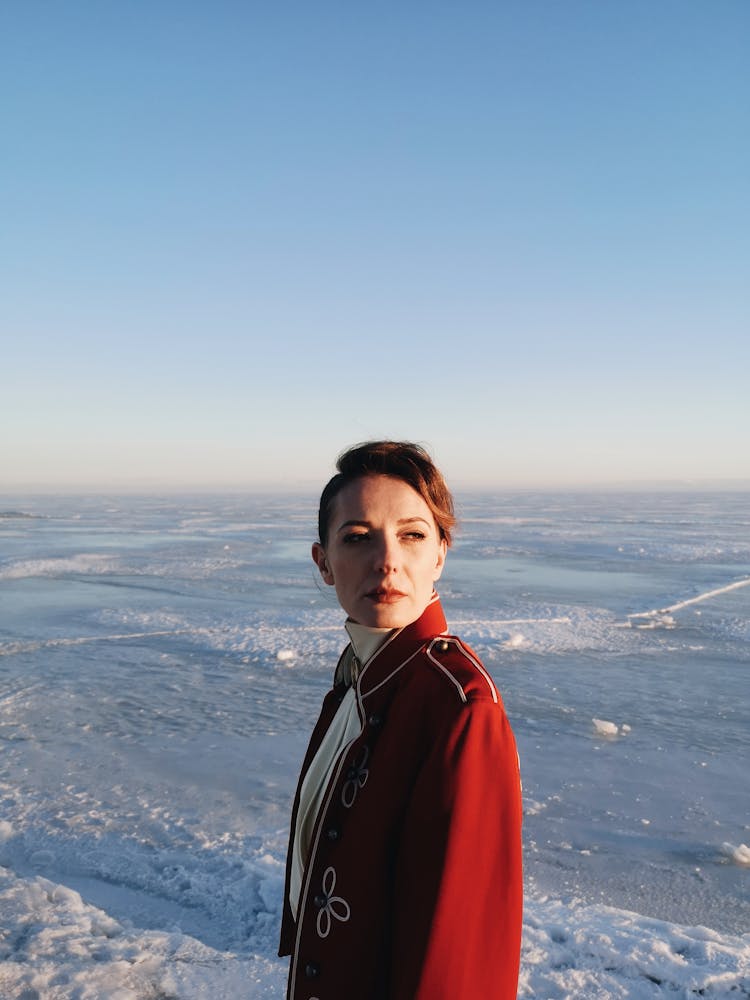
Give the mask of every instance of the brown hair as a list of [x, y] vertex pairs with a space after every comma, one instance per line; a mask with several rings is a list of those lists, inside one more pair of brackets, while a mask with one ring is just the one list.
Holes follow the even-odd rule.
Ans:
[[441, 537], [450, 546], [452, 539], [451, 530], [456, 521], [452, 496], [441, 473], [434, 464], [426, 450], [414, 443], [385, 440], [368, 442], [353, 446], [340, 455], [336, 464], [338, 471], [325, 486], [321, 495], [318, 518], [319, 539], [322, 545], [326, 544], [333, 501], [338, 493], [349, 483], [367, 475], [386, 475], [404, 481], [420, 495], [432, 512]]

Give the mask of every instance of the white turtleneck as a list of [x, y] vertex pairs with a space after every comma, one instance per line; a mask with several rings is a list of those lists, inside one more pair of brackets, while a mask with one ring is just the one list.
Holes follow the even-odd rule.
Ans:
[[322, 802], [324, 793], [342, 748], [349, 744], [361, 732], [361, 722], [357, 708], [356, 695], [356, 682], [360, 672], [394, 630], [364, 626], [352, 621], [346, 621], [345, 627], [349, 635], [354, 655], [350, 665], [349, 687], [306, 773], [301, 790], [293, 843], [289, 898], [293, 915], [296, 919], [305, 865], [309, 854], [312, 833]]

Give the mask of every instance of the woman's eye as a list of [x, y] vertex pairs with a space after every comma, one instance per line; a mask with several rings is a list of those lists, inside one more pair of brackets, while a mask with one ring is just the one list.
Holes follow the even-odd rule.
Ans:
[[343, 540], [345, 544], [356, 544], [366, 540], [370, 536], [365, 532], [355, 532], [345, 535]]
[[426, 537], [424, 533], [420, 531], [413, 531], [405, 534], [405, 538], [409, 540], [421, 540]]

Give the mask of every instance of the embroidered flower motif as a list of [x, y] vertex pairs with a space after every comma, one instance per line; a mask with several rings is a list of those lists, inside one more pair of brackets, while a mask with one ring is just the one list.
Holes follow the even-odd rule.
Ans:
[[347, 779], [342, 789], [342, 802], [345, 807], [349, 808], [353, 805], [359, 790], [363, 788], [367, 781], [369, 774], [369, 770], [366, 766], [369, 756], [369, 750], [367, 746], [363, 746], [360, 754], [351, 767], [347, 770], [346, 775]]
[[324, 873], [322, 881], [322, 897], [316, 897], [316, 905], [320, 906], [317, 921], [317, 930], [320, 938], [326, 938], [330, 932], [332, 925], [332, 918], [346, 923], [350, 917], [350, 905], [340, 896], [334, 895], [336, 876], [334, 868], [330, 865]]

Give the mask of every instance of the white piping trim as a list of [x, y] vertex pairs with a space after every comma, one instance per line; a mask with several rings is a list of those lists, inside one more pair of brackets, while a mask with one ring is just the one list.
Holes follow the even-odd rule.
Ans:
[[[405, 660], [400, 663], [395, 669], [380, 682], [365, 693], [361, 695], [361, 701], [368, 697], [389, 681], [405, 666], [421, 652], [423, 646], [421, 646]], [[360, 694], [358, 684], [358, 696]]]
[[324, 906], [319, 911], [316, 923], [316, 929], [319, 937], [323, 939], [327, 938], [334, 927], [334, 920], [349, 922], [351, 915], [351, 907], [343, 897], [333, 895], [336, 884], [336, 872], [333, 866], [329, 865], [323, 875], [321, 886], [326, 901]]
[[[493, 701], [497, 704], [499, 700], [497, 690], [490, 677], [479, 661], [475, 659], [463, 645], [458, 638], [451, 636], [449, 640], [457, 645], [459, 649], [463, 654], [483, 676], [489, 686]], [[430, 644], [427, 650], [427, 654], [431, 661], [451, 680], [461, 693], [464, 704], [467, 700], [463, 687], [448, 669], [432, 655], [431, 651], [436, 641], [437, 637]]]
[[428, 657], [444, 674], [458, 690], [460, 698], [463, 703], [467, 703], [467, 698], [463, 688], [456, 678], [452, 675], [448, 669], [443, 666], [431, 653], [432, 643], [426, 652]]
[[498, 695], [497, 690], [492, 680], [480, 662], [474, 658], [468, 650], [464, 646], [460, 639], [456, 638], [454, 641], [458, 644], [461, 650], [464, 654], [473, 664], [479, 671], [485, 679], [491, 691], [494, 703], [498, 703]]
[[[382, 651], [386, 649], [400, 634], [406, 626], [403, 626], [393, 631], [381, 644], [370, 657], [362, 666], [356, 681], [357, 690], [359, 690], [361, 680], [372, 663], [375, 661]], [[353, 644], [349, 642], [353, 649]]]

